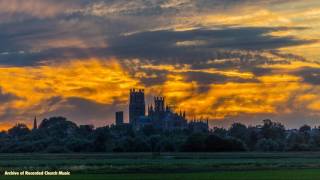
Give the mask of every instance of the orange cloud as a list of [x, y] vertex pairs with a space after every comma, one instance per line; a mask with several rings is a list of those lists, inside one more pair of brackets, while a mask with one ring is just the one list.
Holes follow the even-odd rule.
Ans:
[[[277, 64], [265, 65], [261, 67], [272, 69], [272, 74], [257, 76], [249, 72], [244, 72], [228, 70], [224, 71], [209, 68], [198, 70], [186, 65], [159, 65], [143, 64], [138, 60], [133, 60], [130, 65], [135, 72], [131, 74], [115, 59], [102, 60], [96, 59], [78, 60], [28, 67], [0, 67], [0, 83], [4, 93], [10, 93], [20, 97], [1, 105], [0, 114], [5, 114], [8, 107], [17, 110], [16, 114], [12, 115], [12, 122], [29, 120], [33, 117], [25, 117], [26, 112], [33, 115], [44, 114], [59, 108], [60, 104], [50, 105], [42, 103], [53, 97], [59, 97], [63, 100], [72, 97], [82, 98], [108, 106], [114, 103], [127, 104], [128, 98], [128, 90], [133, 87], [145, 87], [147, 95], [162, 95], [166, 97], [168, 103], [174, 106], [176, 110], [182, 109], [187, 111], [189, 118], [202, 116], [218, 120], [230, 117], [237, 117], [243, 115], [276, 114], [288, 114], [297, 110], [305, 109], [305, 113], [319, 113], [320, 96], [316, 95], [320, 90], [317, 86], [305, 83], [301, 77], [294, 74], [303, 67], [319, 68], [318, 63], [294, 61], [288, 64]], [[251, 80], [247, 82], [223, 82], [207, 84], [205, 92], [199, 89], [204, 85], [186, 78], [186, 72], [199, 72], [217, 74], [234, 77], [238, 77]], [[147, 77], [145, 70], [165, 70], [167, 74], [164, 83], [146, 87], [141, 83], [141, 79]], [[5, 129], [10, 121], [5, 121], [0, 124], [0, 129]]]
[[[304, 83], [301, 78], [295, 75], [291, 75], [287, 68], [291, 69], [291, 73], [302, 67], [311, 66], [318, 67], [317, 63], [295, 63], [284, 65], [273, 65], [279, 69], [279, 70], [276, 74], [266, 75], [254, 78], [258, 81], [245, 83], [235, 82], [230, 82], [215, 84], [209, 84], [209, 89], [205, 92], [198, 92], [199, 86], [196, 82], [187, 82], [182, 75], [176, 74], [177, 72], [173, 75], [168, 75], [167, 80], [160, 89], [164, 96], [166, 96], [168, 101], [174, 104], [177, 109], [184, 109], [188, 112], [188, 117], [190, 118], [203, 116], [212, 119], [222, 119], [230, 117], [237, 117], [243, 115], [274, 114], [286, 114], [305, 109], [306, 113], [313, 111], [320, 111], [320, 96], [309, 93], [319, 91], [316, 86]], [[282, 68], [284, 73], [280, 73]], [[272, 64], [268, 67], [271, 68]]]
[[115, 101], [126, 103], [128, 96], [128, 90], [133, 87], [139, 86], [139, 81], [130, 77], [115, 59], [107, 60], [103, 61], [95, 59], [91, 59], [84, 61], [76, 60], [63, 63], [30, 67], [0, 67], [0, 83], [4, 93], [12, 93], [20, 98], [3, 105], [2, 106], [2, 110], [4, 111], [8, 108], [17, 109], [16, 116], [12, 121], [17, 120], [23, 121], [23, 118], [32, 118], [30, 117], [25, 117], [22, 115], [37, 106], [34, 115], [46, 113], [55, 109], [55, 106], [49, 106], [47, 107], [41, 103], [53, 97], [60, 97], [63, 99], [71, 97], [77, 97], [90, 100], [98, 103], [111, 104]]
[[275, 76], [271, 76], [269, 77], [263, 77], [262, 82], [254, 83], [230, 83], [211, 85], [210, 90], [206, 93], [196, 95], [180, 103], [179, 106], [184, 109], [191, 110], [191, 115], [204, 116], [214, 119], [222, 119], [226, 117], [235, 117], [242, 114], [253, 114], [274, 113], [278, 113], [278, 106], [285, 105], [292, 92], [300, 89], [299, 82], [287, 82], [282, 80], [291, 79], [291, 77], [282, 78]]

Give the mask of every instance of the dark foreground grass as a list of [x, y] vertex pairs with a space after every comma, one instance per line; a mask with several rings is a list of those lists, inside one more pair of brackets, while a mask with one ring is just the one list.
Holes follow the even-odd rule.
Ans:
[[320, 169], [320, 152], [279, 153], [258, 153], [250, 152], [248, 153], [163, 153], [159, 155], [155, 155], [148, 153], [92, 154], [0, 154], [0, 172], [15, 170], [19, 171], [23, 170], [36, 171], [68, 170], [75, 174], [81, 173], [84, 174], [100, 174], [123, 173], [167, 173], [204, 172], [240, 170], [268, 170], [291, 169]]
[[17, 176], [13, 177], [5, 176], [0, 176], [0, 179], [9, 180], [38, 180], [42, 179], [47, 180], [89, 180], [87, 179], [94, 180], [132, 180], [194, 180], [192, 179], [199, 180], [197, 179], [206, 180], [311, 180], [320, 179], [320, 169], [298, 169], [296, 170], [293, 169], [289, 170], [268, 170], [246, 171], [241, 171], [231, 172], [227, 171], [219, 172], [192, 173], [167, 173], [161, 174], [157, 173], [139, 174], [131, 174], [133, 173], [125, 174], [77, 174], [69, 176]]
[[[153, 154], [149, 153], [89, 154], [0, 154], [0, 180], [35, 180], [39, 179], [56, 180], [64, 179], [69, 180], [92, 180], [109, 180], [107, 179], [124, 180], [128, 179], [137, 180], [180, 180], [198, 179], [223, 180], [311, 180], [320, 179], [320, 152], [279, 153], [257, 153], [253, 152], [243, 153], [234, 153], [169, 153]], [[72, 176], [2, 176], [4, 171], [70, 171]]]

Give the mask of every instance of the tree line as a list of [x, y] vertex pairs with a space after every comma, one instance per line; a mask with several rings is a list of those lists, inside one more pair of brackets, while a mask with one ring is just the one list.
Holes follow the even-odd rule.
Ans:
[[286, 130], [284, 126], [280, 123], [274, 122], [268, 119], [262, 121], [262, 125], [253, 126], [249, 126], [239, 123], [234, 123], [228, 128], [214, 128], [209, 130], [193, 129], [189, 128], [169, 131], [165, 130], [157, 129], [152, 126], [145, 126], [137, 131], [131, 125], [124, 125], [116, 126], [114, 125], [96, 128], [90, 125], [85, 125], [79, 126], [63, 117], [52, 117], [43, 120], [37, 129], [30, 130], [25, 124], [17, 124], [13, 127], [0, 133], [0, 152], [7, 153], [18, 153], [37, 152], [54, 153], [89, 152], [216, 152], [239, 151], [315, 151], [320, 150], [320, 127], [311, 128], [310, 126], [304, 125], [297, 129]]

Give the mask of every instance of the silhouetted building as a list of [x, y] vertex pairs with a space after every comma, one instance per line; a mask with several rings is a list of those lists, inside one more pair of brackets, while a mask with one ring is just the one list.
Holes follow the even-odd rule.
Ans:
[[146, 125], [153, 125], [155, 128], [168, 130], [181, 129], [187, 128], [187, 121], [185, 117], [185, 112], [179, 114], [171, 110], [169, 106], [165, 104], [165, 98], [163, 97], [154, 97], [154, 102], [153, 106], [152, 104], [148, 106], [148, 115], [146, 116], [140, 116], [135, 124], [136, 128], [140, 128]]
[[[169, 105], [165, 104], [165, 97], [154, 97], [154, 103], [148, 106], [147, 113], [149, 114], [145, 115], [145, 98], [143, 89], [130, 89], [129, 115], [129, 125], [134, 127], [135, 129], [139, 129], [147, 125], [151, 125], [157, 129], [168, 130], [185, 129], [190, 128], [196, 130], [208, 130], [208, 123], [202, 122], [203, 121], [192, 122], [189, 124], [186, 118], [186, 112], [181, 111], [178, 113], [172, 110]], [[121, 112], [116, 112], [116, 125], [123, 124], [123, 111], [122, 114], [117, 114]]]
[[122, 125], [124, 123], [123, 116], [123, 111], [118, 111], [120, 112], [116, 112], [115, 115], [115, 122], [117, 126], [120, 125]]
[[36, 116], [35, 116], [33, 124], [33, 130], [37, 129], [37, 121]]
[[164, 104], [164, 100], [165, 102], [164, 97], [154, 97], [154, 101], [155, 109], [156, 112], [164, 112], [165, 111]]
[[191, 131], [196, 132], [205, 132], [209, 130], [209, 126], [208, 119], [206, 120], [199, 119], [201, 120], [192, 120], [192, 121], [188, 123], [188, 127]]
[[129, 123], [132, 124], [136, 124], [137, 119], [140, 117], [145, 116], [145, 103], [144, 90], [142, 89], [137, 89], [139, 90], [133, 89], [131, 89], [130, 92], [129, 112]]

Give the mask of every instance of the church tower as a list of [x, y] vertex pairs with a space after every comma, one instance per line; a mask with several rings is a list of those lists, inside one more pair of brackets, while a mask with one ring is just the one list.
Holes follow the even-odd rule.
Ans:
[[36, 130], [37, 128], [37, 121], [36, 116], [35, 116], [33, 124], [33, 130]]
[[144, 89], [137, 89], [139, 90], [134, 89], [130, 89], [130, 94], [129, 111], [129, 123], [131, 124], [135, 124], [138, 118], [142, 116], [145, 116], [145, 102]]
[[164, 112], [165, 110], [165, 98], [163, 97], [154, 97], [155, 111], [156, 112]]

